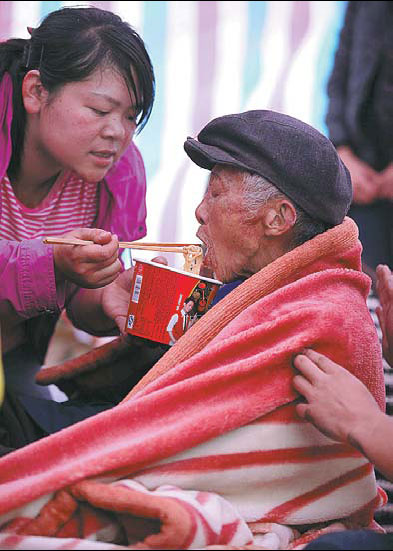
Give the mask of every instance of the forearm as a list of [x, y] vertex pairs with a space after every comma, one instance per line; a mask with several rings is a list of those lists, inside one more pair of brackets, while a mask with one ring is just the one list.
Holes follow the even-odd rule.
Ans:
[[345, 21], [340, 33], [340, 38], [339, 45], [336, 51], [334, 63], [332, 71], [328, 81], [327, 90], [329, 100], [328, 105], [328, 110], [326, 116], [326, 122], [328, 129], [329, 137], [336, 146], [349, 143], [349, 137], [345, 122], [345, 116], [347, 108], [347, 94], [349, 74], [349, 68], [351, 53], [351, 45], [353, 28], [353, 22], [355, 17], [356, 5], [354, 2], [350, 2], [346, 12]]
[[0, 240], [0, 316], [9, 318], [15, 316], [22, 320], [37, 316], [44, 312], [60, 312], [64, 304], [65, 294], [63, 285], [56, 286], [53, 259], [52, 248], [45, 245], [39, 240], [33, 239], [20, 242], [9, 240]]
[[351, 436], [351, 441], [375, 466], [386, 478], [393, 481], [393, 419], [381, 411], [371, 417], [368, 422], [363, 423], [363, 425], [354, 430]]
[[75, 294], [67, 307], [67, 313], [74, 326], [80, 329], [96, 336], [109, 336], [118, 335], [119, 332], [113, 319], [107, 316], [102, 307], [102, 300], [103, 288], [97, 289], [79, 289]]

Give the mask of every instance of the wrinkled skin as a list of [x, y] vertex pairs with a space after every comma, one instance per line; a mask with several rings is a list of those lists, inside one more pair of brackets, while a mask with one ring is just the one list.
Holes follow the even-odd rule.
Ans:
[[197, 237], [207, 246], [203, 262], [203, 268], [213, 273], [218, 280], [226, 283], [242, 277], [248, 277], [261, 268], [255, 265], [255, 255], [259, 252], [260, 236], [256, 234], [256, 227], [254, 221], [250, 219], [249, 213], [244, 204], [244, 189], [243, 176], [241, 172], [231, 167], [215, 166], [211, 172], [208, 188], [202, 201], [197, 208], [195, 213], [200, 226], [197, 232]]

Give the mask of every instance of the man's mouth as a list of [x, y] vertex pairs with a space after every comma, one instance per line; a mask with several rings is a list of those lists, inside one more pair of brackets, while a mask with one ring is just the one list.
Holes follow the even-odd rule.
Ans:
[[202, 247], [203, 257], [202, 266], [207, 269], [211, 271], [212, 269], [211, 265], [211, 261], [209, 253], [209, 247], [206, 243], [202, 242]]
[[199, 233], [203, 233], [203, 231], [198, 230], [196, 234], [198, 238], [202, 243], [201, 244], [203, 255], [202, 267], [205, 268], [210, 271], [212, 270], [210, 260], [209, 250], [210, 248], [208, 243], [210, 239], [206, 239]]
[[208, 246], [204, 240], [199, 234], [199, 230], [196, 234], [197, 238], [201, 241], [201, 246], [203, 254], [203, 258], [205, 258], [207, 254], [208, 250]]

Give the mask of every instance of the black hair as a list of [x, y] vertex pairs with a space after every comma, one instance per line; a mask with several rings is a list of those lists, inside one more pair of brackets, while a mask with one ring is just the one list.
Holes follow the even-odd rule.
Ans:
[[10, 39], [0, 44], [0, 79], [6, 71], [11, 75], [13, 87], [13, 117], [11, 133], [12, 143], [12, 156], [8, 171], [14, 174], [18, 172], [23, 148], [26, 118], [22, 97], [22, 86], [23, 78], [29, 70], [38, 69], [43, 86], [50, 93], [55, 92], [67, 83], [81, 81], [87, 78], [97, 69], [106, 65], [116, 68], [123, 77], [136, 100], [137, 132], [143, 128], [151, 113], [155, 92], [155, 80], [151, 61], [142, 39], [130, 25], [112, 12], [92, 7], [72, 8], [62, 8], [47, 15], [38, 28], [31, 31], [31, 39]]

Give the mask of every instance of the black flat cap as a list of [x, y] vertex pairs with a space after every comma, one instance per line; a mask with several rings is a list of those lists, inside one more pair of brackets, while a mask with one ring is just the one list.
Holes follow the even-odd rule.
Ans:
[[227, 165], [258, 174], [265, 178], [314, 218], [335, 226], [342, 222], [349, 209], [352, 199], [352, 187], [350, 175], [330, 140], [314, 128], [298, 119], [277, 112], [266, 110], [254, 110], [242, 113], [223, 116], [212, 120], [201, 130], [196, 139], [188, 137], [184, 144], [184, 149], [191, 160], [201, 167], [211, 170], [215, 164]]

